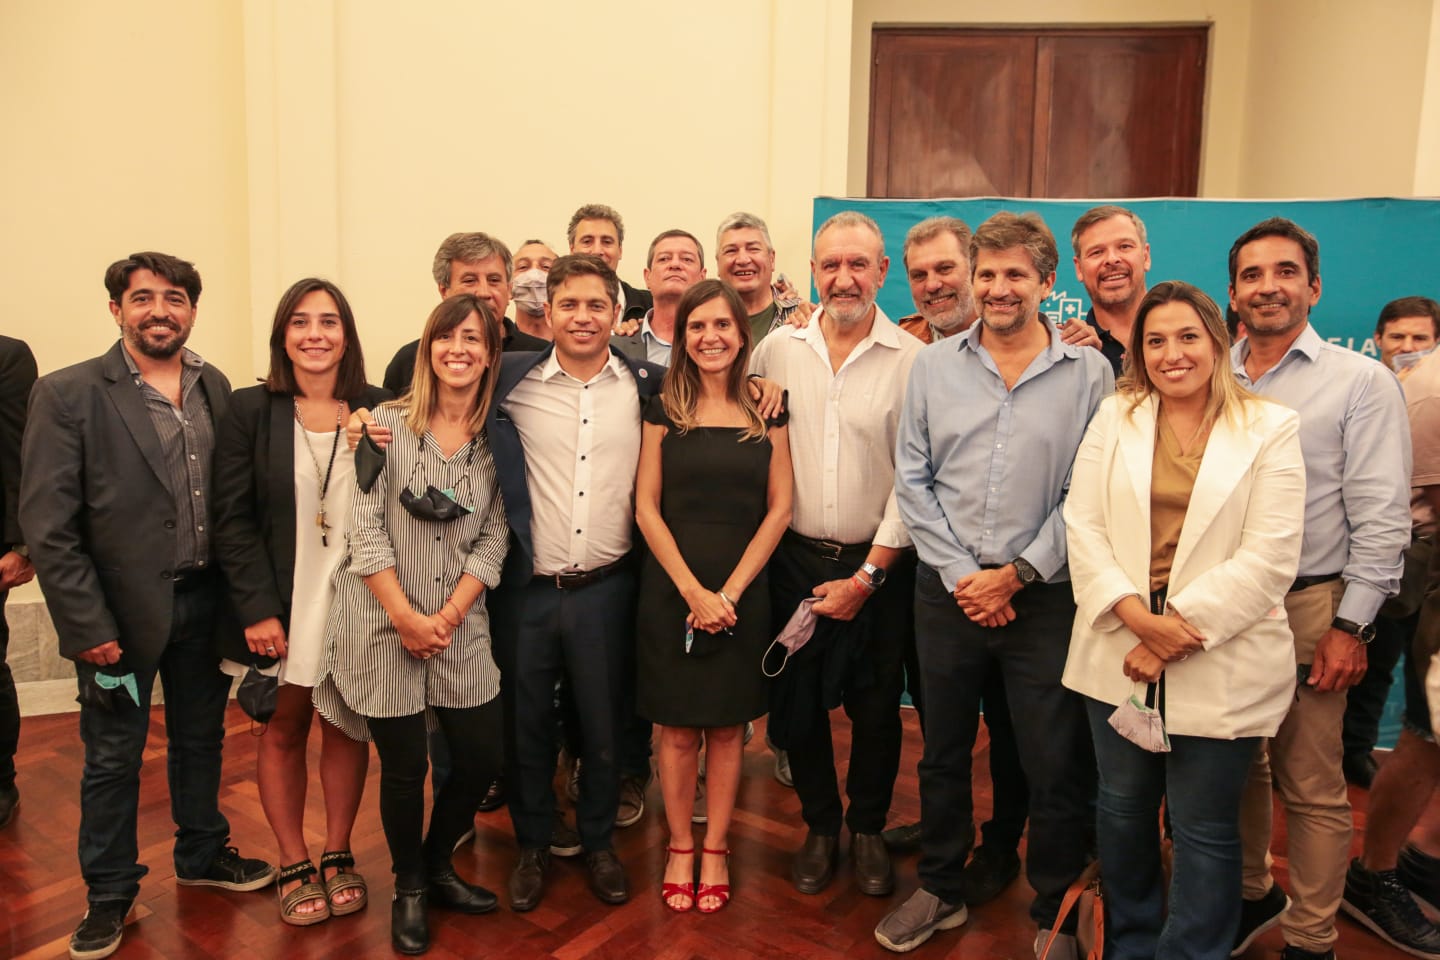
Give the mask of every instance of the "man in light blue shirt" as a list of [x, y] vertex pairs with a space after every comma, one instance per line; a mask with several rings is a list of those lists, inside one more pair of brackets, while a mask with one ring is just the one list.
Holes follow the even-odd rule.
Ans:
[[669, 367], [672, 345], [676, 336], [675, 321], [680, 299], [687, 289], [706, 277], [702, 246], [694, 235], [679, 229], [670, 229], [659, 234], [650, 245], [644, 277], [654, 301], [653, 307], [645, 313], [639, 328], [634, 334], [614, 337], [611, 342], [627, 356]]
[[[1405, 403], [1396, 377], [1378, 362], [1322, 340], [1307, 319], [1321, 292], [1318, 241], [1289, 219], [1271, 218], [1252, 227], [1235, 242], [1229, 253], [1230, 299], [1249, 335], [1232, 349], [1232, 367], [1240, 382], [1261, 395], [1298, 410], [1307, 477], [1305, 520], [1299, 576], [1284, 604], [1295, 639], [1300, 682], [1295, 703], [1267, 749], [1259, 754], [1242, 805], [1245, 904], [1235, 947], [1240, 953], [1265, 929], [1281, 921], [1286, 943], [1284, 960], [1322, 960], [1333, 957], [1334, 919], [1342, 894], [1351, 838], [1351, 815], [1341, 763], [1341, 732], [1347, 689], [1363, 677], [1375, 617], [1384, 599], [1398, 590], [1403, 550], [1410, 544], [1410, 455]], [[1292, 907], [1270, 875], [1271, 773], [1287, 809]]]
[[[1031, 910], [1044, 938], [1056, 915], [1063, 893], [1084, 867], [1090, 830], [1086, 784], [1093, 782], [1093, 759], [1083, 702], [1060, 684], [1075, 608], [1068, 577], [1062, 507], [1075, 454], [1095, 408], [1114, 387], [1110, 365], [1098, 351], [1067, 345], [1038, 311], [1054, 284], [1058, 255], [1053, 236], [1037, 214], [998, 213], [979, 227], [970, 243], [973, 287], [982, 322], [922, 350], [912, 369], [896, 447], [896, 498], [921, 560], [915, 590], [916, 630], [922, 688], [927, 710], [925, 753], [919, 767], [922, 829], [921, 889], [877, 926], [877, 941], [898, 953], [914, 948], [936, 931], [965, 922], [961, 877], [971, 840], [971, 756], [983, 680], [992, 661], [1001, 666], [1031, 798], [1027, 875], [1037, 894]], [[1075, 956], [1074, 938], [1061, 939], [1051, 957]]]

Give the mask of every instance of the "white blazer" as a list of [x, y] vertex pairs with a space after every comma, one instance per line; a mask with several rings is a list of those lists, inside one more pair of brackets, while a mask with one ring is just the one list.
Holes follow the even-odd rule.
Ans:
[[[1294, 646], [1283, 601], [1298, 572], [1305, 503], [1305, 472], [1296, 412], [1268, 401], [1253, 401], [1239, 411], [1240, 424], [1225, 416], [1212, 428], [1187, 509], [1169, 580], [1167, 603], [1204, 634], [1204, 649], [1165, 667], [1165, 722], [1168, 733], [1222, 739], [1273, 735], [1290, 706], [1296, 681]], [[1112, 610], [1119, 599], [1136, 594], [1149, 607], [1151, 480], [1158, 402], [1154, 394], [1130, 413], [1130, 399], [1114, 394], [1101, 404], [1078, 451], [1065, 510], [1070, 571], [1077, 608], [1063, 684], [1087, 696], [1117, 706], [1140, 688], [1122, 673], [1123, 658], [1139, 641]]]

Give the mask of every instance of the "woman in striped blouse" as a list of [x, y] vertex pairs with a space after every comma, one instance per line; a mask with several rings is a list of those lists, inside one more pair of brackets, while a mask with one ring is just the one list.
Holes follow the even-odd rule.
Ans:
[[[497, 906], [493, 893], [459, 879], [451, 865], [451, 853], [501, 762], [498, 679], [482, 592], [498, 583], [508, 535], [492, 457], [482, 428], [498, 372], [501, 347], [498, 321], [483, 302], [466, 293], [444, 300], [430, 315], [422, 335], [411, 393], [374, 411], [376, 424], [392, 431], [383, 469], [368, 493], [357, 489], [352, 512], [349, 559], [336, 578], [336, 597], [328, 623], [329, 674], [316, 689], [320, 711], [343, 726], [353, 726], [357, 714], [376, 745], [381, 765], [381, 817], [395, 873], [391, 944], [401, 953], [420, 954], [428, 948], [427, 902], [469, 913], [487, 913]], [[422, 840], [427, 711], [445, 738], [454, 766], [450, 777], [435, 796], [429, 832]]]

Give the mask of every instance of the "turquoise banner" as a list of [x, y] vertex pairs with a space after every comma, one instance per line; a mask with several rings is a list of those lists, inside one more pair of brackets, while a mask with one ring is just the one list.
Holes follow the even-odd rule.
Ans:
[[[1371, 356], [1379, 356], [1372, 339], [1377, 314], [1387, 301], [1412, 294], [1440, 298], [1440, 201], [1390, 198], [1327, 201], [1158, 199], [1113, 201], [1135, 211], [1146, 225], [1153, 260], [1148, 283], [1175, 278], [1199, 285], [1223, 306], [1228, 302], [1227, 255], [1232, 242], [1249, 227], [1270, 216], [1287, 216], [1315, 235], [1320, 243], [1322, 295], [1310, 318], [1323, 337]], [[894, 319], [915, 312], [903, 268], [902, 249], [905, 232], [919, 220], [936, 215], [955, 215], [974, 228], [998, 210], [1039, 212], [1054, 233], [1061, 256], [1054, 293], [1043, 309], [1053, 316], [1084, 316], [1090, 303], [1074, 272], [1069, 234], [1074, 221], [1087, 209], [1104, 201], [1085, 201], [996, 198], [925, 200], [874, 200], [823, 197], [814, 200], [814, 227], [841, 209], [859, 209], [876, 220], [883, 232], [892, 269], [878, 299], [883, 310]]]

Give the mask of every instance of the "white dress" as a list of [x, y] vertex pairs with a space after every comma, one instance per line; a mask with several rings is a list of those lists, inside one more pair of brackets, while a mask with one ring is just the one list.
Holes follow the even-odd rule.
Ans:
[[[328, 544], [322, 545], [321, 532], [315, 522], [320, 507], [319, 486], [315, 464], [325, 470], [335, 439], [334, 431], [314, 432], [296, 426], [292, 431], [294, 442], [294, 493], [296, 524], [294, 577], [286, 656], [261, 673], [278, 677], [280, 683], [311, 687], [317, 682], [325, 653], [325, 627], [334, 593], [332, 579], [347, 555], [346, 543], [355, 481], [353, 452], [348, 449], [342, 437], [337, 451], [325, 500]], [[223, 659], [222, 670], [230, 676], [244, 676], [250, 665]]]

